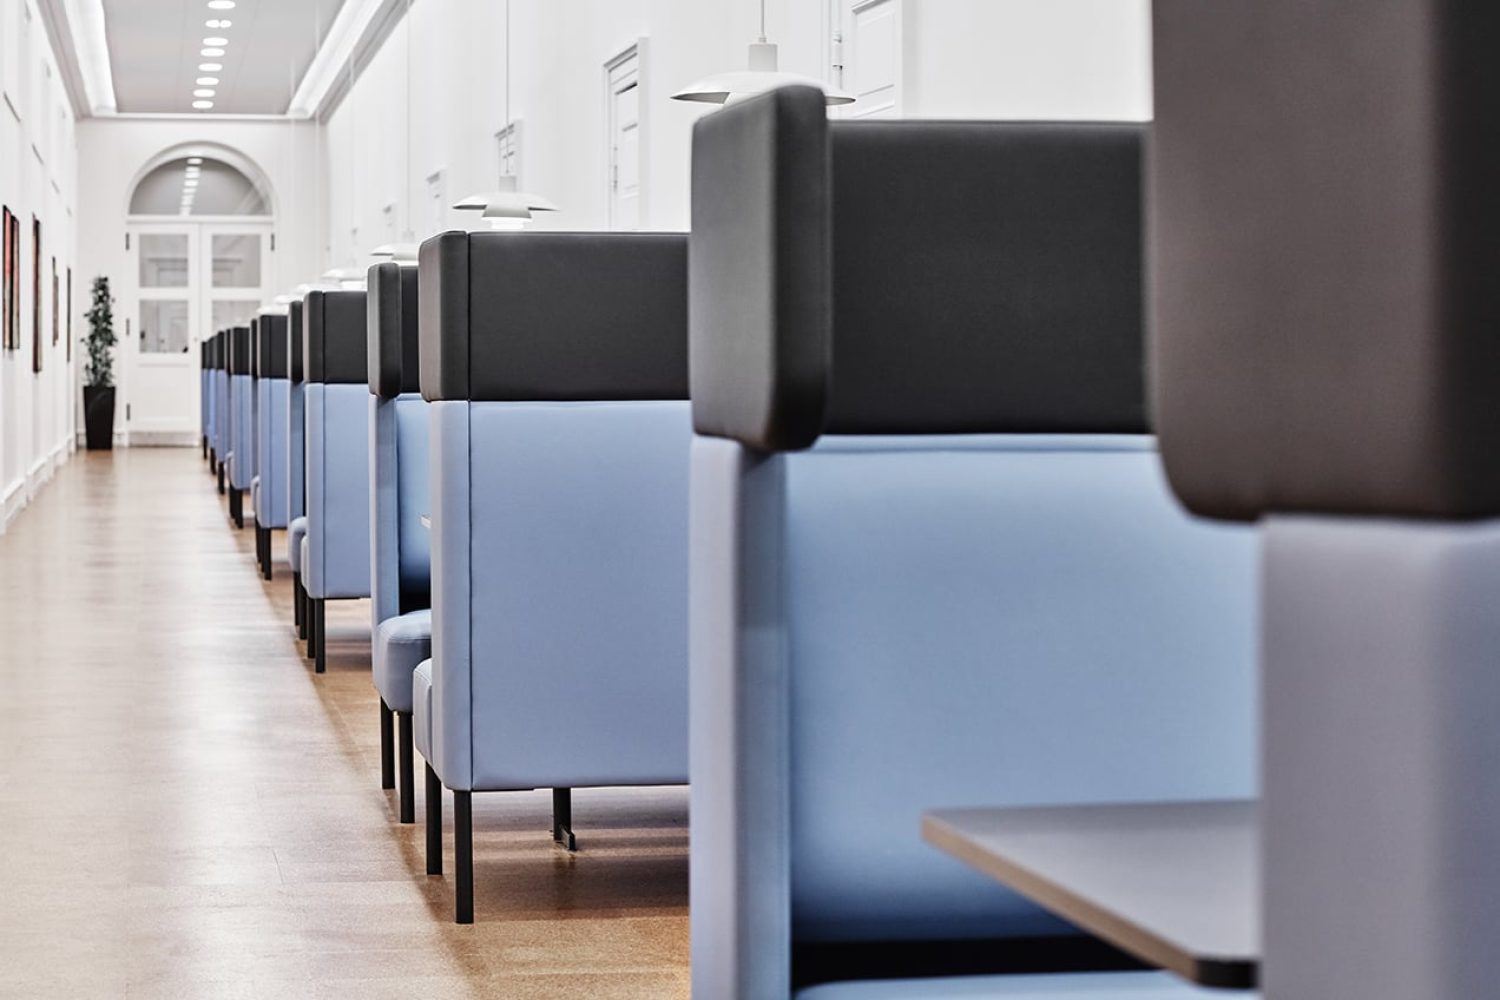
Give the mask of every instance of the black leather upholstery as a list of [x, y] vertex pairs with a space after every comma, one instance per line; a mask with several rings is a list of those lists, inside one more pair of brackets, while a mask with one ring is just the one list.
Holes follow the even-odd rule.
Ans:
[[658, 400], [687, 398], [687, 234], [655, 233], [451, 233], [428, 239], [421, 248], [419, 286], [421, 388], [425, 398], [489, 400]]
[[289, 377], [292, 382], [301, 383], [304, 377], [303, 369], [304, 333], [303, 327], [304, 301], [295, 299], [289, 305], [287, 327], [287, 344]]
[[366, 292], [359, 290], [314, 290], [307, 294], [304, 311], [304, 373], [306, 382], [332, 384], [366, 384], [368, 379], [367, 358]]
[[275, 314], [261, 314], [257, 319], [255, 334], [256, 343], [257, 377], [288, 378], [287, 337], [288, 316]]
[[418, 333], [418, 268], [384, 262], [371, 266], [368, 275], [368, 344], [369, 382], [372, 393], [385, 398], [393, 398], [405, 392], [420, 392]]
[[821, 433], [1140, 432], [1147, 429], [1144, 398], [1141, 239], [1141, 126], [1127, 124], [954, 122], [828, 122], [819, 91], [794, 86], [699, 119], [694, 136], [691, 311], [694, 424], [700, 433], [731, 437], [767, 451], [809, 447]]
[[231, 375], [251, 375], [251, 364], [252, 358], [250, 330], [248, 326], [235, 326], [229, 332], [228, 369]]
[[1328, 0], [1318, 3], [1203, 3], [1199, 0], [1158, 0], [1155, 9], [1156, 118], [1150, 167], [1154, 405], [1169, 481], [1189, 508], [1204, 515], [1249, 520], [1271, 511], [1470, 518], [1500, 514], [1500, 334], [1495, 232], [1500, 221], [1499, 65], [1491, 42], [1500, 35], [1500, 6], [1435, 0]]

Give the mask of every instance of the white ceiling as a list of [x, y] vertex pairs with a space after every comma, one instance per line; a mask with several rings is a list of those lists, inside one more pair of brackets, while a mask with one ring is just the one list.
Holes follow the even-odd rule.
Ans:
[[[118, 111], [122, 113], [161, 112], [193, 113], [195, 79], [201, 75], [219, 76], [212, 114], [283, 114], [316, 50], [318, 40], [325, 35], [344, 0], [236, 0], [234, 10], [209, 10], [207, 0], [103, 0], [109, 52]], [[204, 37], [221, 36], [230, 39], [223, 57], [201, 57]], [[220, 62], [224, 68], [218, 73], [200, 73], [200, 62]], [[229, 29], [206, 28], [206, 19], [228, 19], [233, 23]]]

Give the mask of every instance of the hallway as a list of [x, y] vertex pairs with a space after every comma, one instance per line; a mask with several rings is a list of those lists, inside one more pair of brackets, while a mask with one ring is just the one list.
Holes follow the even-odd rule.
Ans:
[[655, 998], [687, 995], [687, 790], [579, 791], [574, 806], [581, 851], [569, 857], [551, 845], [548, 792], [475, 795], [476, 925], [453, 925], [451, 880], [424, 875], [422, 825], [398, 826], [394, 793], [379, 790], [377, 698], [369, 677], [368, 602], [329, 604], [329, 673], [316, 678], [293, 634], [283, 534], [275, 534], [276, 580], [262, 583], [253, 570], [254, 531], [234, 531], [197, 450], [139, 449], [76, 455], [0, 538], [0, 804], [0, 882], [17, 918], [0, 925], [2, 997], [536, 997]]

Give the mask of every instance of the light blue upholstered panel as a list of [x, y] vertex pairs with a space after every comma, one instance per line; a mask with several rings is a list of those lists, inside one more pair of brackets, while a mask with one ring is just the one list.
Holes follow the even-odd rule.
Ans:
[[[381, 623], [400, 615], [399, 546], [399, 462], [394, 401], [369, 394], [370, 473], [371, 625], [377, 635]], [[409, 701], [409, 694], [401, 700]]]
[[217, 443], [218, 429], [217, 424], [216, 387], [215, 382], [216, 370], [210, 369], [203, 372], [202, 383], [202, 389], [204, 396], [204, 427], [210, 448], [217, 454]]
[[287, 419], [287, 474], [285, 478], [286, 486], [288, 519], [294, 519], [305, 514], [305, 435], [304, 382], [289, 383]]
[[430, 763], [433, 761], [433, 734], [432, 660], [428, 659], [419, 664], [412, 675], [413, 701], [413, 736], [414, 750]]
[[260, 484], [260, 500], [256, 508], [256, 520], [264, 528], [284, 528], [288, 522], [284, 479], [287, 467], [286, 452], [287, 447], [285, 414], [287, 409], [288, 380], [280, 378], [262, 378], [256, 381], [257, 459], [256, 465]]
[[853, 982], [829, 984], [798, 991], [797, 1000], [1227, 1000], [1256, 1000], [1256, 993], [1201, 989], [1167, 972], [1102, 973], [937, 978], [917, 980]]
[[[689, 410], [685, 402], [618, 403], [475, 403], [469, 410], [470, 669], [467, 683], [472, 695], [473, 790], [557, 786], [680, 783], [687, 777], [687, 530]], [[441, 623], [434, 665], [435, 751], [444, 762], [454, 753], [445, 732], [449, 703], [446, 623]], [[441, 519], [449, 516], [441, 476], [458, 457], [443, 455], [435, 466], [433, 494]], [[449, 523], [442, 524], [434, 557], [434, 578], [449, 546]]]
[[230, 377], [229, 394], [231, 415], [230, 419], [231, 453], [230, 482], [235, 489], [247, 490], [254, 473], [254, 429], [252, 419], [252, 381], [250, 375], [234, 375]]
[[785, 607], [788, 620], [794, 936], [801, 938], [864, 938], [1046, 932], [1056, 924], [985, 877], [923, 845], [917, 832], [922, 811], [935, 807], [1234, 797], [1255, 794], [1257, 547], [1253, 530], [1195, 521], [1169, 495], [1151, 439], [984, 438], [911, 440], [845, 437], [786, 457]]
[[302, 543], [306, 536], [307, 530], [307, 517], [303, 515], [289, 520], [287, 530], [287, 555], [289, 566], [292, 572], [300, 575], [302, 571]]
[[397, 712], [411, 712], [413, 703], [412, 676], [417, 665], [431, 657], [432, 613], [425, 609], [391, 617], [380, 622], [373, 633], [372, 650], [372, 669], [374, 684], [388, 707]]
[[309, 594], [317, 599], [364, 598], [370, 596], [368, 390], [363, 384], [308, 384], [306, 388], [309, 563], [302, 569]]
[[401, 613], [401, 591], [426, 594], [430, 588], [430, 532], [419, 519], [428, 512], [430, 467], [428, 404], [417, 394], [404, 394], [393, 400], [370, 396], [371, 494], [372, 625]]
[[206, 368], [201, 368], [199, 380], [200, 400], [200, 436], [206, 436], [208, 432], [209, 420], [209, 403], [208, 382], [210, 370]]
[[230, 435], [230, 395], [229, 390], [230, 376], [224, 369], [217, 369], [215, 373], [215, 410], [217, 454], [220, 461], [224, 461], [232, 446]]
[[429, 514], [430, 494], [430, 406], [417, 392], [400, 396], [396, 401], [398, 444], [398, 465], [400, 549], [399, 570], [403, 588], [412, 593], [427, 592], [430, 588], [431, 538], [429, 528], [421, 523], [422, 516]]
[[432, 751], [425, 756], [447, 788], [461, 790], [471, 787], [470, 602], [470, 438], [468, 401], [439, 401], [431, 404], [430, 444], [431, 482], [433, 635], [430, 686]]
[[1252, 530], [1193, 521], [1171, 500], [1149, 438], [991, 437], [827, 438], [811, 451], [760, 458], [730, 442], [699, 439], [694, 446], [693, 649], [693, 926], [695, 988], [784, 992], [788, 939], [878, 939], [1041, 934], [1067, 929], [1061, 923], [921, 841], [920, 815], [937, 807], [1247, 796], [1255, 791], [1257, 552]]

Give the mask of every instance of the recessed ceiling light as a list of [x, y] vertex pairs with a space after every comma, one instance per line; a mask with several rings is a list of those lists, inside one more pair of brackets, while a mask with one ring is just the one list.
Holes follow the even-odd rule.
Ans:
[[203, 161], [203, 158], [194, 156], [187, 159], [187, 163], [191, 166], [196, 167], [201, 165]]
[[211, 19], [205, 21], [205, 27], [212, 29], [226, 29], [232, 26], [232, 21], [225, 19]]
[[195, 84], [201, 86], [217, 86], [221, 80], [215, 76], [202, 76], [195, 79]]
[[209, 9], [216, 10], [228, 10], [233, 9], [236, 5], [234, 0], [209, 0], [207, 5]]
[[207, 72], [211, 73], [221, 71], [223, 68], [222, 64], [214, 62], [206, 62], [199, 64], [198, 69], [201, 72]]
[[224, 37], [214, 36], [204, 37], [202, 44], [206, 46], [226, 46], [229, 40]]
[[199, 98], [214, 97], [216, 92], [213, 88], [201, 88], [193, 90], [193, 96]]
[[226, 50], [218, 47], [205, 47], [200, 50], [200, 55], [204, 57], [214, 58], [215, 57], [221, 57], [226, 54]]
[[210, 109], [214, 106], [214, 102], [209, 100], [196, 100], [192, 102], [192, 108], [200, 110], [205, 110]]

